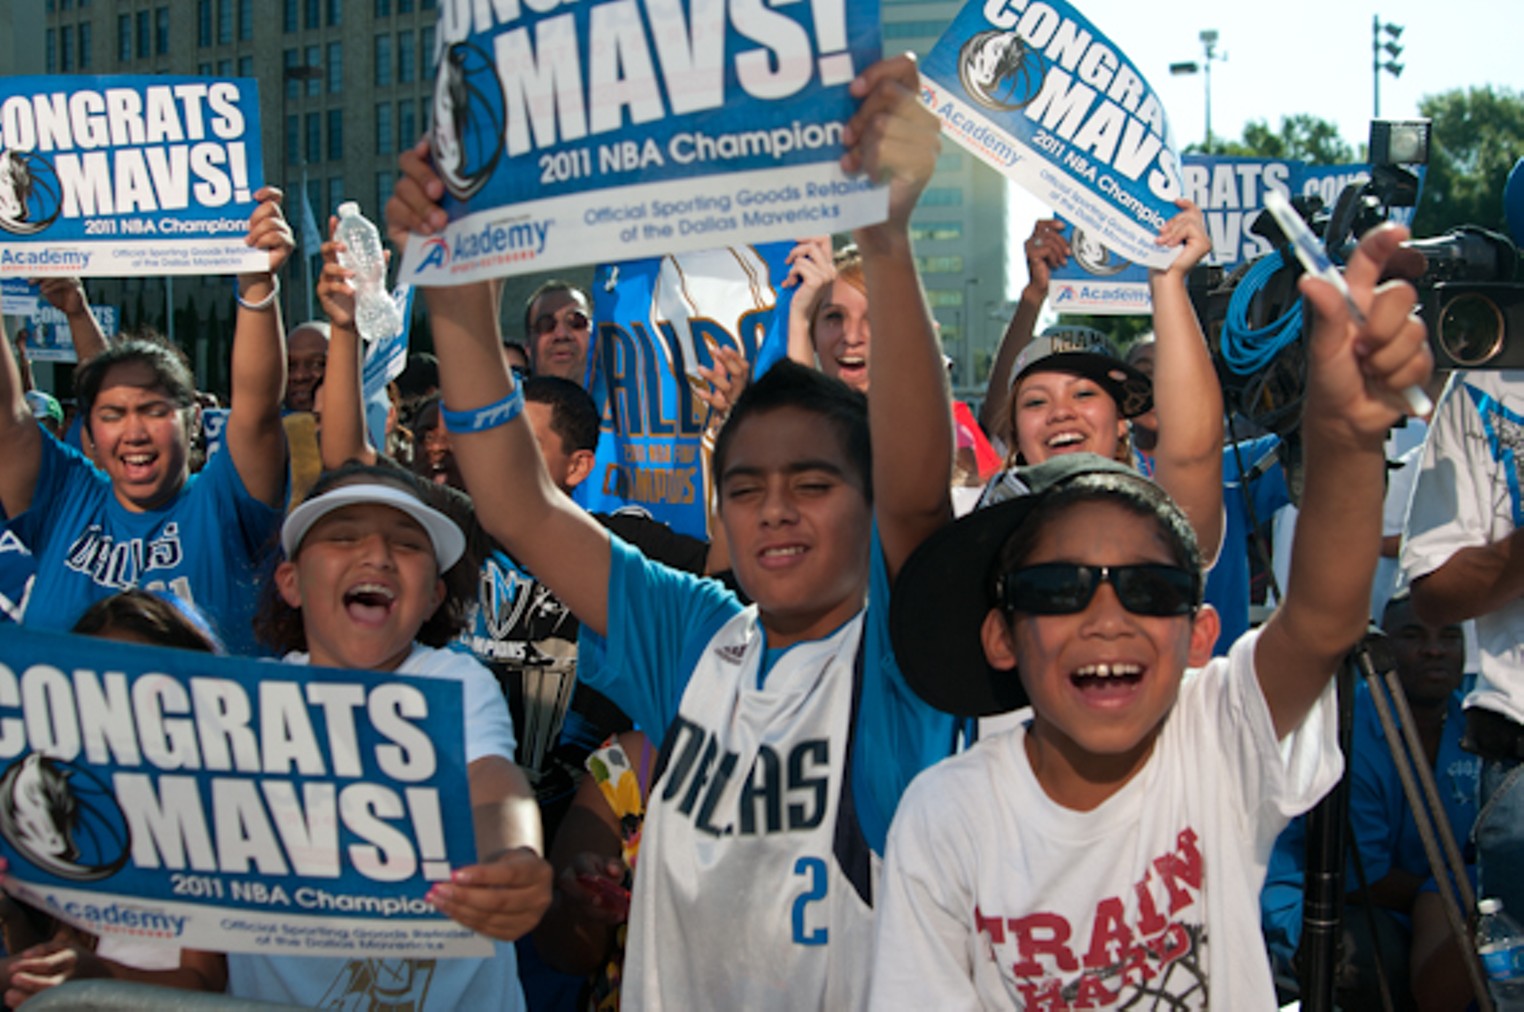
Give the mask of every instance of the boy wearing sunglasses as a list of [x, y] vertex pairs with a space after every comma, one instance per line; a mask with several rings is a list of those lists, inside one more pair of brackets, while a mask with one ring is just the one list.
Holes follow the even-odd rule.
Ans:
[[889, 838], [872, 988], [872, 1007], [1108, 1008], [1163, 1004], [1178, 1008], [1273, 1008], [1274, 994], [1259, 931], [1257, 899], [1272, 842], [1289, 818], [1312, 806], [1341, 773], [1329, 676], [1365, 628], [1370, 582], [1380, 547], [1384, 434], [1401, 410], [1400, 390], [1427, 377], [1431, 363], [1411, 286], [1376, 283], [1405, 232], [1386, 226], [1367, 235], [1348, 265], [1347, 281], [1370, 322], [1357, 328], [1341, 296], [1327, 283], [1306, 278], [1302, 290], [1315, 309], [1305, 416], [1306, 479], [1292, 571], [1284, 603], [1264, 627], [1239, 639], [1226, 658], [1210, 659], [1219, 622], [1201, 597], [1200, 551], [1184, 514], [1158, 487], [1121, 464], [1093, 455], [1059, 457], [1022, 471], [1030, 493], [977, 511], [933, 535], [906, 561], [893, 591], [891, 622], [894, 650], [908, 681], [929, 703], [954, 713], [978, 717], [1029, 705], [1016, 727], [920, 775], [902, 799]]

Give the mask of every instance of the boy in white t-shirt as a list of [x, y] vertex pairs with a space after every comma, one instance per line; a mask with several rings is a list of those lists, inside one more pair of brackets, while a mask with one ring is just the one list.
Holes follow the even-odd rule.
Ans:
[[1384, 434], [1401, 409], [1400, 390], [1427, 377], [1431, 362], [1410, 285], [1375, 285], [1404, 233], [1392, 226], [1369, 233], [1348, 265], [1347, 281], [1370, 322], [1357, 328], [1340, 296], [1326, 282], [1302, 282], [1318, 315], [1309, 348], [1303, 517], [1285, 603], [1264, 627], [1209, 664], [1218, 619], [1201, 601], [1200, 553], [1183, 514], [1156, 485], [1093, 454], [1045, 462], [1019, 474], [1031, 494], [987, 507], [940, 530], [909, 558], [894, 588], [891, 622], [894, 648], [908, 682], [930, 702], [954, 713], [979, 716], [1031, 704], [1019, 726], [923, 773], [905, 794], [894, 820], [887, 853], [871, 999], [874, 1008], [1100, 1008], [1166, 1005], [1173, 1008], [1273, 1008], [1273, 991], [1258, 930], [1257, 898], [1271, 844], [1289, 818], [1314, 804], [1340, 775], [1329, 676], [1365, 628], [1370, 581], [1380, 545]]

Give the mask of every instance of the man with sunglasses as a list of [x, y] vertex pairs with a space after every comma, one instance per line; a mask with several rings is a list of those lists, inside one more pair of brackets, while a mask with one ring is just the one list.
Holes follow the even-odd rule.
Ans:
[[1091, 1007], [1268, 1008], [1274, 999], [1256, 902], [1271, 844], [1289, 818], [1313, 805], [1341, 774], [1331, 675], [1365, 628], [1371, 581], [1381, 542], [1385, 431], [1397, 417], [1404, 386], [1427, 377], [1431, 362], [1411, 285], [1376, 283], [1406, 233], [1392, 225], [1366, 234], [1345, 275], [1370, 323], [1357, 327], [1333, 286], [1309, 277], [1302, 290], [1317, 312], [1309, 343], [1303, 512], [1284, 603], [1264, 627], [1241, 638], [1224, 658], [1211, 658], [1218, 617], [1202, 600], [1201, 554], [1186, 514], [1160, 488], [1124, 464], [1092, 454], [1057, 455], [1016, 475], [1029, 493], [986, 506], [932, 534], [905, 562], [890, 598], [892, 646], [909, 685], [933, 706], [962, 716], [984, 716], [1029, 705], [1012, 728], [921, 774], [905, 793], [890, 829], [869, 1007]]
[[549, 280], [540, 285], [526, 301], [524, 322], [531, 369], [534, 375], [556, 376], [585, 386], [591, 331], [591, 301], [588, 294], [565, 280]]

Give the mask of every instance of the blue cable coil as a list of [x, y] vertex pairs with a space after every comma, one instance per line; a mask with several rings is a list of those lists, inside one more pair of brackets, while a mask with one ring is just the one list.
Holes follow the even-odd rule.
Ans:
[[1243, 376], [1252, 375], [1267, 367], [1277, 355], [1300, 336], [1303, 322], [1302, 302], [1299, 298], [1277, 319], [1258, 329], [1249, 326], [1248, 315], [1253, 299], [1268, 283], [1271, 277], [1287, 263], [1285, 250], [1281, 250], [1264, 257], [1252, 264], [1242, 278], [1232, 294], [1221, 332], [1221, 351], [1224, 362], [1235, 374]]

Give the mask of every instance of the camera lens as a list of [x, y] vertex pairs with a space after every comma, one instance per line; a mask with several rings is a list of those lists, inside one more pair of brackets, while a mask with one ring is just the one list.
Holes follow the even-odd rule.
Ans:
[[1437, 335], [1440, 348], [1458, 365], [1464, 367], [1476, 367], [1484, 365], [1498, 355], [1503, 348], [1504, 322], [1502, 313], [1492, 298], [1476, 293], [1466, 293], [1455, 297], [1444, 305], [1438, 320]]

